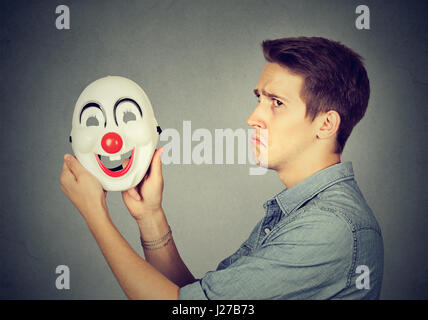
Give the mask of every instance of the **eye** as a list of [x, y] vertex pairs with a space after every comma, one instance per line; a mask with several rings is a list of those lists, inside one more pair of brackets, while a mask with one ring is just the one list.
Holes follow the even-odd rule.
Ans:
[[272, 99], [273, 103], [274, 108], [275, 107], [279, 107], [283, 105], [283, 102], [280, 101], [276, 99]]
[[96, 127], [100, 126], [105, 125], [105, 120], [103, 112], [97, 104], [87, 104], [82, 110], [80, 116], [80, 123], [87, 127]]
[[138, 120], [142, 118], [142, 113], [140, 108], [136, 102], [134, 100], [125, 98], [121, 100], [116, 104], [115, 109], [115, 117], [117, 125], [125, 125], [133, 121], [134, 121]]

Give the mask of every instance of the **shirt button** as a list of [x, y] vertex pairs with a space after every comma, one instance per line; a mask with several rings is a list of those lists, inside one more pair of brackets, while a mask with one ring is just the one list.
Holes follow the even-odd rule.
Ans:
[[270, 228], [266, 227], [264, 230], [265, 234], [267, 234], [271, 231]]

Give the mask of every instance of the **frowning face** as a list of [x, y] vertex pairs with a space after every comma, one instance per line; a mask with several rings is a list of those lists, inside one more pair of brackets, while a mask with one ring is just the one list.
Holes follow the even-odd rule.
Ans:
[[83, 166], [100, 181], [106, 191], [122, 191], [133, 187], [139, 183], [146, 173], [158, 141], [159, 134], [158, 127], [151, 104], [143, 89], [134, 82], [126, 78], [115, 76], [109, 76], [95, 81], [83, 90], [76, 103], [72, 123], [72, 130], [70, 136], [74, 153]]
[[256, 107], [248, 119], [247, 124], [255, 129], [255, 135], [252, 140], [254, 153], [260, 164], [274, 170], [280, 170], [285, 166], [301, 162], [305, 158], [312, 157], [312, 148], [316, 139], [316, 133], [321, 124], [317, 121], [313, 121], [306, 114], [306, 104], [301, 97], [301, 93], [305, 78], [296, 74], [276, 63], [268, 62], [263, 69], [254, 92], [258, 99]]

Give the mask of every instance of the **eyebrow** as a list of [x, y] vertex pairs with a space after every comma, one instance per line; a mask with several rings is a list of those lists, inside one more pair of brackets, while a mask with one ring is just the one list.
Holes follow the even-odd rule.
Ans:
[[[284, 97], [279, 96], [272, 93], [267, 92], [264, 90], [262, 90], [262, 94], [270, 98], [277, 98], [287, 101], [288, 101], [290, 100]], [[256, 96], [260, 94], [259, 90], [258, 89], [254, 89], [253, 91]]]
[[130, 102], [134, 104], [135, 104], [139, 111], [141, 117], [143, 116], [141, 108], [136, 101], [130, 98], [120, 98], [115, 104], [113, 110], [114, 115], [114, 119], [116, 123], [117, 126], [118, 124], [116, 113], [116, 110], [119, 104], [123, 102]]
[[99, 104], [94, 102], [90, 102], [85, 105], [80, 112], [79, 119], [79, 123], [81, 123], [81, 121], [82, 115], [84, 110], [91, 107], [95, 107], [101, 110], [103, 114], [105, 120], [104, 125], [105, 128], [106, 126], [106, 118], [104, 110], [101, 108]]

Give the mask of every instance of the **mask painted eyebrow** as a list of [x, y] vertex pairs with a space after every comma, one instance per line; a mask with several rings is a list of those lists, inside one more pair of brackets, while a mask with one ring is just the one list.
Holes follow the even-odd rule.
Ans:
[[134, 104], [135, 104], [139, 111], [141, 118], [142, 116], [142, 111], [140, 107], [136, 101], [130, 98], [121, 98], [115, 103], [113, 111], [114, 115], [114, 117], [116, 125], [118, 125], [117, 117], [116, 114], [116, 110], [119, 104], [123, 102], [130, 102]]
[[106, 127], [106, 118], [104, 110], [100, 107], [100, 105], [94, 102], [89, 102], [91, 103], [87, 103], [82, 109], [79, 116], [79, 122], [81, 125], [81, 118], [83, 113], [85, 109], [92, 107], [95, 107], [101, 110], [103, 114], [105, 120], [104, 123], [104, 127]]
[[[280, 99], [285, 101], [289, 101], [290, 100], [284, 97], [279, 96], [272, 93], [267, 92], [264, 90], [262, 90], [262, 94], [265, 96], [270, 97], [268, 98]], [[258, 96], [260, 95], [260, 91], [258, 89], [254, 89], [253, 91], [256, 96]]]

